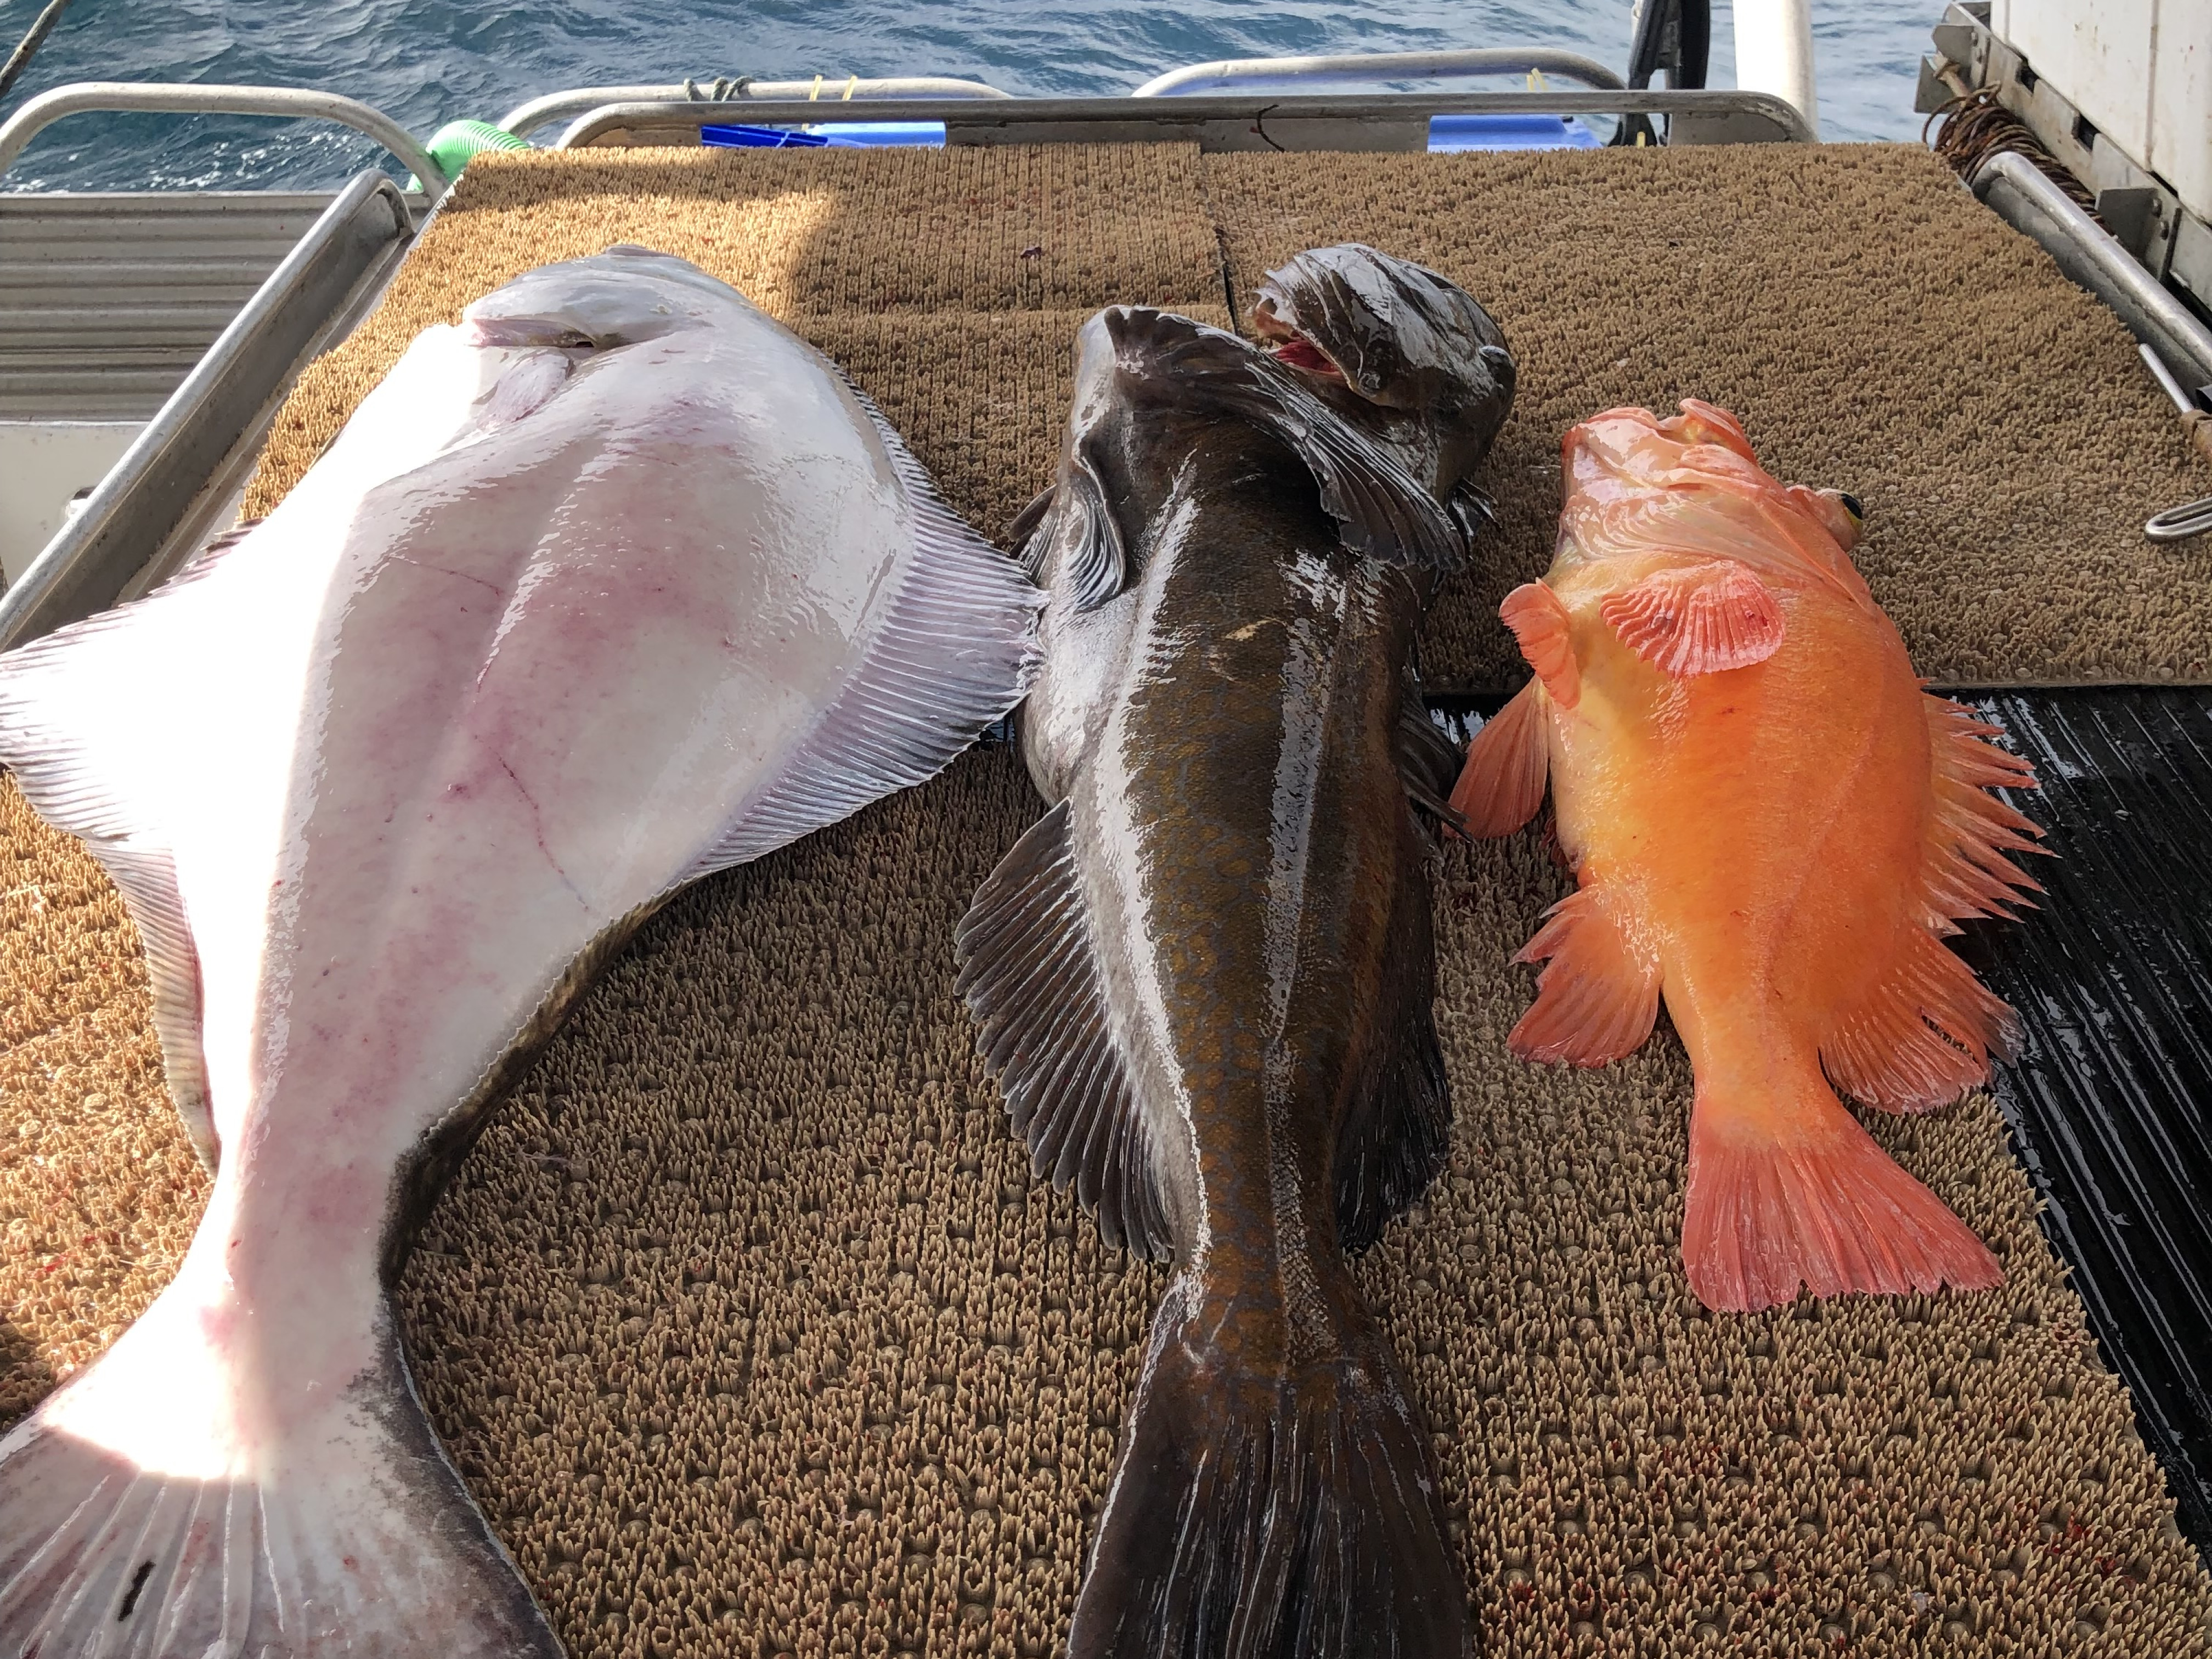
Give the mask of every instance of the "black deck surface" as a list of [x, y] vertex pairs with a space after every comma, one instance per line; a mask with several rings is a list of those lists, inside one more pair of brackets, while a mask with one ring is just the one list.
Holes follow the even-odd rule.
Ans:
[[2043, 786], [2013, 799], [2046, 830], [2055, 858], [2032, 860], [2048, 892], [2022, 924], [1977, 923], [1960, 946], [1992, 988], [2019, 1012], [2026, 1036], [2021, 1054], [1996, 1073], [1996, 1093], [2036, 1186], [2049, 1202], [2042, 1224], [2066, 1261], [2105, 1353], [2130, 1389], [2142, 1437], [2165, 1468], [2183, 1527], [2201, 1550], [2212, 1553], [2212, 690], [2096, 688], [1980, 694], [1967, 699], [2004, 727], [2011, 746], [2034, 762]]

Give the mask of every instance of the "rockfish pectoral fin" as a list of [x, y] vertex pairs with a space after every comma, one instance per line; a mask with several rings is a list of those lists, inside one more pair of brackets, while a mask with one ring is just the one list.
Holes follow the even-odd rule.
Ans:
[[1446, 1541], [1443, 1510], [1425, 1430], [1372, 1319], [1339, 1334], [1337, 1350], [1292, 1365], [1261, 1364], [1212, 1340], [1212, 1331], [1241, 1327], [1205, 1316], [1203, 1288], [1186, 1276], [1171, 1283], [1156, 1317], [1069, 1633], [1069, 1659], [1468, 1659], [1474, 1637], [1458, 1553]]
[[1034, 1170], [1062, 1191], [1073, 1182], [1080, 1204], [1095, 1212], [1104, 1240], [1141, 1258], [1166, 1260], [1173, 1251], [1148, 1127], [1120, 1052], [1070, 836], [1070, 804], [1063, 800], [1024, 834], [981, 887], [955, 935], [961, 965], [957, 984], [977, 1025], [977, 1045], [999, 1079], [1014, 1129], [1030, 1151]]
[[1487, 838], [1506, 836], [1528, 823], [1541, 805], [1549, 775], [1549, 716], [1540, 681], [1532, 680], [1475, 733], [1449, 801], [1471, 836]]
[[1625, 1057], [1644, 1043], [1656, 1023], [1662, 975], [1656, 954], [1639, 945], [1609, 910], [1602, 887], [1584, 886], [1552, 908], [1540, 930], [1513, 959], [1520, 964], [1544, 962], [1537, 1000], [1508, 1035], [1510, 1051], [1524, 1060], [1595, 1066]]
[[2003, 1268], [1993, 1254], [1941, 1200], [1892, 1160], [1836, 1098], [1814, 1065], [1807, 1064], [1785, 1085], [1787, 1098], [1734, 1083], [1699, 1080], [1692, 1108], [1682, 1255], [1690, 1288], [1708, 1307], [1728, 1311], [1753, 1311], [1793, 1299], [1801, 1285], [1815, 1297], [1992, 1288], [2003, 1280]]
[[1553, 701], [1564, 709], [1573, 709], [1580, 701], [1580, 671], [1572, 644], [1571, 617], [1561, 599], [1541, 580], [1525, 583], [1511, 591], [1499, 605], [1499, 616], [1514, 635], [1517, 646]]
[[1783, 643], [1785, 620], [1771, 590], [1747, 568], [1731, 561], [1712, 561], [1656, 572], [1632, 586], [1606, 597], [1599, 610], [1604, 621], [1632, 652], [1670, 676], [1687, 678], [1752, 665], [1771, 658]]
[[434, 1439], [385, 1316], [376, 1361], [337, 1395], [287, 1425], [235, 1424], [219, 1443], [179, 1412], [179, 1399], [216, 1400], [243, 1419], [280, 1412], [259, 1379], [203, 1378], [211, 1357], [204, 1344], [158, 1340], [191, 1323], [149, 1316], [154, 1329], [135, 1327], [118, 1346], [0, 1442], [0, 1655], [177, 1656], [283, 1654], [306, 1659], [374, 1654], [387, 1659], [560, 1659], [561, 1649], [517, 1571]]
[[1313, 474], [1324, 510], [1338, 521], [1344, 546], [1354, 553], [1415, 569], [1455, 571], [1464, 562], [1468, 538], [1462, 522], [1391, 453], [1355, 428], [1272, 357], [1237, 336], [1171, 313], [1134, 308], [1108, 313], [1115, 337], [1118, 374], [1131, 389], [1164, 402], [1218, 409], [1282, 441]]

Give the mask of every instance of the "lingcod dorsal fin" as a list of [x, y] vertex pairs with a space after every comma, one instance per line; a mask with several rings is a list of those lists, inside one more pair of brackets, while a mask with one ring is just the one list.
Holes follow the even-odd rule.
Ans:
[[961, 965], [957, 985], [977, 1024], [978, 1046], [1000, 1080], [1014, 1129], [1030, 1149], [1034, 1170], [1061, 1190], [1073, 1184], [1082, 1206], [1096, 1213], [1103, 1237], [1142, 1259], [1165, 1260], [1173, 1253], [1149, 1130], [1121, 1054], [1099, 967], [1095, 931], [1070, 842], [1070, 804], [1062, 800], [1027, 831], [983, 883], [956, 934]]
[[1406, 872], [1398, 884], [1389, 922], [1384, 981], [1379, 991], [1376, 1044], [1364, 1079], [1338, 1132], [1336, 1182], [1340, 1244], [1347, 1254], [1358, 1255], [1378, 1241], [1385, 1227], [1419, 1199], [1449, 1159], [1452, 1100], [1433, 1015], [1435, 957], [1429, 884], [1417, 870]]

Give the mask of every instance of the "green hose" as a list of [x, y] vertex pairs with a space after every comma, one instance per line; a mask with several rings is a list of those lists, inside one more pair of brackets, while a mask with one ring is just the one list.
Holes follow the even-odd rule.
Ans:
[[[470, 158], [488, 150], [518, 150], [530, 148], [523, 139], [487, 122], [463, 118], [447, 123], [431, 137], [423, 149], [451, 179], [457, 179]], [[410, 176], [408, 189], [420, 189], [419, 182]]]

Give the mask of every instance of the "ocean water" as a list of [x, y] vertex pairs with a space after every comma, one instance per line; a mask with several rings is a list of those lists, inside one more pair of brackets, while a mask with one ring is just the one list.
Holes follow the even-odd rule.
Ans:
[[[565, 88], [750, 75], [768, 78], [932, 74], [980, 79], [1016, 94], [1072, 95], [1124, 93], [1170, 67], [1229, 57], [1539, 44], [1576, 49], [1618, 67], [1626, 63], [1632, 0], [542, 0], [530, 6], [450, 0], [75, 0], [0, 116], [40, 90], [78, 80], [259, 82], [325, 88], [372, 104], [424, 138], [449, 118], [494, 119], [532, 95]], [[0, 189], [328, 187], [380, 154], [368, 140], [316, 124], [241, 118], [86, 114], [58, 123], [21, 157]], [[1826, 0], [1815, 7], [1815, 57], [1824, 138], [1911, 140], [1921, 128], [1911, 108], [1918, 58], [1942, 11], [1941, 0]], [[1716, 0], [1711, 84], [1734, 85], [1733, 18], [1728, 0]], [[44, 0], [0, 0], [0, 53], [28, 27]]]

